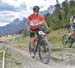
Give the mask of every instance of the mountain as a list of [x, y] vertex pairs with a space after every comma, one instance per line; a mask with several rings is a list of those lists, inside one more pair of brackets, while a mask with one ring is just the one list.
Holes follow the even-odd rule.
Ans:
[[25, 24], [26, 18], [25, 17], [21, 20], [18, 18], [14, 19], [14, 21], [7, 25], [2, 27], [0, 27], [0, 34], [4, 35], [17, 33], [19, 30], [25, 29]]
[[55, 8], [55, 6], [54, 5], [50, 5], [47, 9], [48, 10], [40, 11], [41, 16], [42, 15], [43, 16], [48, 13], [52, 14], [54, 12]]

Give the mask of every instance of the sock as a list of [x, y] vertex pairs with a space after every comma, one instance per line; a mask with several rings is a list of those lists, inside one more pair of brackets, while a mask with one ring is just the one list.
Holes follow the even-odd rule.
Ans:
[[34, 49], [36, 48], [32, 48], [32, 51], [36, 50]]

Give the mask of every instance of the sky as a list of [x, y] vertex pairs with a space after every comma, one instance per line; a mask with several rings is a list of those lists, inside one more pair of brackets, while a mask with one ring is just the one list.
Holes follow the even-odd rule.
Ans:
[[[36, 5], [38, 5], [40, 7], [40, 11], [44, 11], [45, 10], [51, 5], [55, 5], [56, 4], [56, 0], [0, 0], [0, 26], [4, 26], [8, 24], [13, 21], [13, 20], [17, 18], [22, 19], [23, 17], [27, 17], [28, 15], [32, 13], [32, 7]], [[61, 2], [65, 0], [59, 0], [59, 3], [63, 3]]]

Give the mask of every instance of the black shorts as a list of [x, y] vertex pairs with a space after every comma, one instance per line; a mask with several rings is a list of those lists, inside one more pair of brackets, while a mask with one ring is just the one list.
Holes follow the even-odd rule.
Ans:
[[40, 29], [38, 28], [34, 30], [30, 30], [30, 37], [35, 37], [35, 32], [38, 36], [38, 31], [40, 31]]

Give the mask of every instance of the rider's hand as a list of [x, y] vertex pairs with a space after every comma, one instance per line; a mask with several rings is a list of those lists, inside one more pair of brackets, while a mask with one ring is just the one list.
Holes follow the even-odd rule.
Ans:
[[50, 32], [49, 28], [48, 30], [45, 31], [48, 35]]

